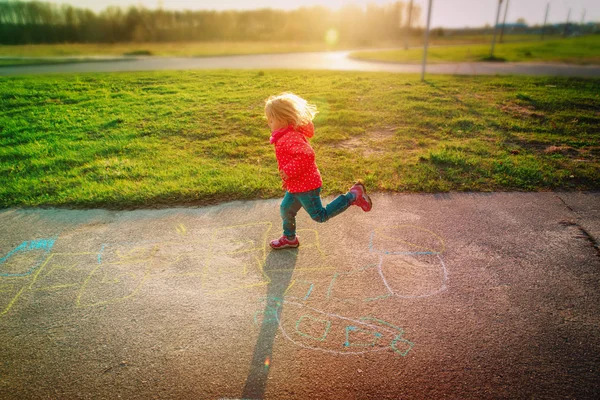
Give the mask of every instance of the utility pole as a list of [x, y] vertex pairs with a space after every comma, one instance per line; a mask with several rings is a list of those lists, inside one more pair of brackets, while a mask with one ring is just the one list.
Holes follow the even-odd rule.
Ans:
[[565, 25], [564, 34], [563, 32], [563, 37], [566, 37], [568, 32], [569, 21], [571, 13], [571, 8], [569, 8], [569, 9], [566, 22]]
[[545, 14], [544, 23], [542, 27], [541, 38], [541, 40], [544, 40], [545, 28], [546, 28], [547, 20], [549, 13], [550, 4], [548, 1]]
[[413, 0], [411, 0], [410, 3], [408, 13], [408, 18], [406, 24], [404, 39], [405, 41], [405, 50], [409, 49], [408, 48], [408, 37], [410, 34], [411, 24], [413, 5]]
[[421, 81], [424, 82], [426, 64], [427, 54], [429, 35], [430, 26], [432, 9], [432, 0], [429, 0], [428, 6], [428, 10], [427, 23], [425, 31], [424, 48], [422, 67]]
[[499, 0], [498, 3], [496, 22], [494, 26], [494, 33], [490, 54], [490, 59], [493, 59], [494, 56], [493, 56], [496, 39], [498, 29], [499, 17], [500, 17], [501, 5], [503, 0]]
[[581, 24], [583, 27], [586, 11], [586, 9], [583, 10], [580, 26]]
[[505, 9], [503, 20], [503, 24], [502, 25], [500, 38], [499, 42], [502, 43], [503, 43], [503, 36], [505, 28], [506, 22], [507, 13], [509, 5], [510, 0], [507, 0], [506, 4]]

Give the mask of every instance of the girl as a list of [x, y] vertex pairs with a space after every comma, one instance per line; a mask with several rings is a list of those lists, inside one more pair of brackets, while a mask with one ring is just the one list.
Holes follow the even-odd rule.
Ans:
[[315, 162], [315, 154], [307, 139], [314, 135], [314, 126], [312, 122], [317, 112], [316, 106], [310, 104], [305, 100], [291, 93], [284, 93], [280, 95], [268, 98], [265, 105], [265, 115], [272, 133], [269, 143], [274, 144], [279, 172], [286, 192], [280, 207], [280, 211], [283, 222], [283, 236], [270, 242], [272, 249], [279, 249], [299, 246], [299, 242], [296, 232], [295, 218], [300, 208], [304, 208], [314, 221], [324, 222], [346, 210], [351, 205], [357, 205], [365, 211], [371, 211], [372, 203], [363, 184], [359, 182], [353, 185], [348, 193], [339, 196], [323, 208], [320, 196], [322, 181], [319, 171]]

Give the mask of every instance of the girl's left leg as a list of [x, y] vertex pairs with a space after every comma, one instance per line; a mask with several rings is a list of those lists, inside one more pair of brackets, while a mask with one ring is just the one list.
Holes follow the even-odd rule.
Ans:
[[320, 196], [321, 188], [317, 188], [317, 189], [307, 192], [296, 194], [296, 197], [303, 207], [311, 217], [314, 220], [318, 222], [324, 222], [346, 210], [352, 203], [354, 196], [349, 193], [339, 196], [325, 207], [323, 207]]

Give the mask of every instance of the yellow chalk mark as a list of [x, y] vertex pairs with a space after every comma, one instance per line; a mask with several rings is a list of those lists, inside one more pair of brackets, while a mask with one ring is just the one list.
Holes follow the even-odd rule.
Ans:
[[149, 251], [149, 253], [146, 257], [145, 253], [149, 250], [145, 247], [139, 246], [132, 249], [123, 254], [119, 249], [115, 252], [120, 261], [108, 262], [106, 264], [122, 264], [139, 263], [146, 262], [150, 261], [153, 257], [159, 250], [159, 246], [155, 244]]
[[296, 282], [296, 279], [293, 279], [290, 284], [286, 289], [283, 294], [283, 297], [287, 296], [288, 292], [289, 292]]
[[[244, 228], [253, 227], [262, 227], [264, 231], [260, 240], [264, 245], [261, 247], [254, 247], [249, 250], [237, 250], [225, 254], [238, 254], [254, 252], [258, 251], [263, 253], [261, 257], [255, 256], [260, 273], [265, 281], [253, 284], [241, 285], [231, 288], [216, 290], [207, 289], [207, 293], [220, 293], [233, 291], [253, 287], [267, 285], [271, 281], [264, 272], [264, 264], [266, 260], [266, 249], [265, 245], [267, 240], [267, 236], [273, 226], [271, 222], [265, 222], [258, 222], [217, 228], [212, 231], [210, 241], [208, 254], [205, 260], [202, 277], [201, 286], [205, 291], [207, 288], [207, 280], [210, 267], [215, 255], [222, 254], [215, 251], [217, 240], [219, 233], [225, 230], [240, 231]], [[242, 243], [255, 242], [252, 240], [247, 240]]]
[[[374, 229], [376, 235], [389, 240], [406, 244], [406, 245], [431, 252], [442, 254], [445, 250], [445, 243], [443, 239], [438, 235], [431, 231], [427, 229], [412, 225], [400, 225], [398, 226], [382, 228], [378, 228]], [[382, 230], [386, 230], [406, 228], [414, 228], [421, 231], [428, 233], [434, 237], [438, 240], [442, 247], [440, 251], [435, 250], [422, 245], [415, 244], [410, 242], [399, 239], [396, 237], [392, 237], [382, 233], [381, 234]]]
[[[112, 304], [134, 297], [138, 292], [145, 281], [149, 279], [151, 275], [151, 266], [149, 262], [158, 251], [159, 247], [155, 244], [150, 251], [151, 253], [149, 257], [143, 259], [129, 258], [127, 263], [126, 261], [112, 262], [99, 264], [92, 270], [83, 283], [78, 293], [76, 300], [76, 307], [89, 307]], [[129, 295], [88, 304], [82, 304], [81, 299], [87, 288], [93, 276], [96, 275], [101, 268], [105, 268], [112, 265], [139, 264], [144, 262], [148, 263], [147, 264], [144, 269], [143, 275], [133, 290]], [[127, 276], [131, 276], [134, 280], [138, 278], [138, 275], [131, 273], [122, 273], [111, 279], [107, 279], [107, 272], [103, 270], [100, 282], [101, 284], [112, 283], [121, 283], [121, 277]], [[140, 253], [141, 247], [137, 247], [126, 253], [128, 255]], [[116, 253], [120, 256], [120, 252]]]
[[[48, 264], [54, 257], [61, 256], [96, 256], [98, 253], [86, 252], [80, 253], [51, 253], [40, 267], [35, 273], [31, 282], [28, 289], [32, 289], [35, 284], [42, 273], [46, 268]], [[54, 266], [52, 269], [43, 275], [43, 277], [49, 276], [51, 272], [58, 268]], [[74, 266], [78, 264], [76, 263]]]
[[26, 288], [25, 284], [19, 291], [11, 300], [8, 304], [3, 311], [0, 312], [0, 316], [1, 316], [7, 313], [13, 306], [23, 292]]
[[320, 255], [324, 258], [325, 254], [322, 250], [320, 246], [320, 242], [319, 235], [318, 231], [313, 229], [298, 229], [297, 232], [299, 237], [302, 237], [302, 233], [305, 232], [313, 232], [315, 236], [315, 240], [314, 244], [307, 244], [309, 245], [303, 244], [301, 245], [303, 249], [308, 248], [315, 247]]
[[100, 265], [94, 269], [94, 270], [88, 277], [82, 286], [78, 293], [76, 300], [76, 307], [80, 308], [85, 307], [91, 307], [110, 304], [114, 304], [133, 297], [137, 294], [143, 284], [149, 277], [148, 269], [147, 268], [143, 276], [140, 281], [134, 289], [129, 295], [121, 297], [88, 304], [81, 304], [81, 298], [85, 291], [92, 277], [96, 271], [96, 270], [102, 266]]
[[184, 224], [180, 223], [176, 229], [176, 230], [180, 235], [185, 236], [187, 232], [187, 230]]

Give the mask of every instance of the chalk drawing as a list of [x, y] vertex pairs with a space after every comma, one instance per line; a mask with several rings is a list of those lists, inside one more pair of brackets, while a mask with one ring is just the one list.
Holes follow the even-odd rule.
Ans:
[[[367, 251], [378, 261], [347, 271], [334, 271], [327, 283], [317, 278], [297, 277], [291, 281], [280, 303], [280, 310], [269, 310], [269, 322], [274, 323], [276, 319], [283, 337], [298, 346], [306, 349], [341, 355], [354, 355], [389, 350], [402, 357], [407, 356], [415, 344], [406, 338], [404, 329], [372, 316], [353, 318], [322, 310], [307, 304], [310, 298], [315, 304], [320, 299], [325, 301], [324, 305], [329, 306], [328, 299], [352, 304], [373, 302], [391, 298], [419, 299], [439, 294], [447, 289], [448, 272], [441, 254], [446, 250], [444, 240], [432, 231], [412, 225], [401, 225], [374, 229], [370, 236]], [[316, 288], [326, 287], [325, 298], [314, 297]], [[365, 255], [357, 252], [359, 260], [366, 260]]]
[[380, 262], [378, 266], [378, 271], [384, 284], [390, 295], [401, 298], [410, 299], [430, 297], [438, 294], [446, 290], [448, 277], [447, 269], [443, 259], [439, 254], [426, 256], [434, 257], [437, 263], [431, 262], [429, 266], [425, 264], [421, 260], [415, 259], [417, 256], [407, 257], [403, 257], [384, 255], [380, 256]]
[[2, 280], [0, 283], [0, 317], [8, 312], [19, 298], [23, 292], [27, 287], [27, 281], [22, 278], [17, 279], [13, 278], [12, 279]]
[[313, 282], [305, 281], [307, 280], [293, 279], [290, 284], [284, 293], [284, 296], [289, 299], [307, 300], [310, 296], [314, 289], [315, 285]]
[[90, 274], [96, 267], [97, 254], [89, 252], [87, 253], [51, 253], [38, 270], [28, 288], [34, 291], [52, 291], [70, 288], [79, 288]]
[[180, 223], [177, 227], [176, 229], [177, 233], [181, 235], [181, 236], [185, 236], [187, 232], [187, 229], [184, 224]]
[[145, 281], [150, 277], [151, 263], [154, 256], [158, 251], [158, 244], [150, 243], [144, 245], [140, 244], [130, 247], [126, 244], [108, 244], [101, 248], [103, 252], [100, 263], [92, 270], [83, 282], [76, 298], [76, 307], [84, 307], [106, 305], [134, 297]]
[[[296, 323], [296, 333], [309, 338], [314, 339], [318, 341], [324, 341], [331, 327], [331, 321], [324, 319], [319, 319], [314, 317], [310, 315], [302, 315]], [[310, 334], [316, 329], [317, 332], [322, 331], [321, 337]], [[307, 330], [311, 333], [306, 333], [305, 330]]]
[[[39, 240], [25, 241], [12, 250], [5, 256], [0, 259], [0, 277], [21, 277], [31, 275], [41, 264], [54, 245], [55, 239], [37, 239]], [[24, 263], [23, 257], [26, 259]]]
[[270, 281], [263, 269], [267, 253], [266, 246], [268, 234], [272, 227], [270, 222], [255, 223], [224, 227], [213, 230], [210, 241], [209, 251], [204, 264], [201, 286], [205, 293], [223, 293], [267, 285]]
[[369, 252], [379, 253], [379, 263], [377, 268], [380, 276], [390, 295], [401, 298], [410, 299], [427, 297], [439, 294], [447, 289], [448, 272], [441, 255], [445, 250], [445, 244], [442, 238], [430, 230], [412, 225], [401, 225], [375, 229], [370, 235]]
[[[264, 308], [262, 308], [254, 313], [254, 323], [257, 327], [265, 323], [271, 323], [278, 324], [278, 317], [281, 307], [283, 300], [279, 298], [263, 298], [260, 300], [267, 303]], [[262, 315], [262, 320], [260, 318]]]
[[[206, 295], [217, 295], [252, 289], [259, 290], [272, 282], [268, 274], [291, 269], [277, 269], [277, 260], [265, 273], [265, 264], [270, 250], [267, 242], [273, 227], [269, 221], [206, 229], [206, 236], [192, 237], [183, 223], [174, 228], [181, 240], [99, 244], [97, 252], [51, 253], [56, 239], [40, 239], [23, 242], [0, 259], [0, 316], [5, 315], [26, 292], [73, 290], [75, 307], [92, 307], [112, 304], [134, 298], [149, 280], [184, 277], [198, 280], [199, 289]], [[415, 345], [405, 337], [404, 329], [373, 317], [352, 318], [316, 308], [321, 301], [327, 308], [331, 299], [345, 303], [368, 303], [397, 297], [416, 299], [436, 295], [447, 289], [448, 274], [442, 255], [446, 248], [443, 239], [427, 229], [409, 225], [376, 228], [370, 236], [364, 253], [353, 261], [364, 266], [350, 270], [338, 270], [339, 265], [332, 265], [320, 247], [318, 231], [307, 229], [297, 231], [303, 242], [300, 251], [288, 251], [285, 257], [295, 256], [293, 276], [281, 299], [265, 299], [267, 305], [253, 315], [254, 324], [275, 324], [285, 339], [302, 348], [342, 355], [352, 355], [388, 350], [405, 357]]]
[[[283, 299], [282, 305], [283, 310], [278, 317], [279, 328], [283, 336], [292, 343], [302, 348], [340, 355], [356, 355], [387, 350], [391, 350], [401, 356], [406, 356], [415, 344], [403, 337], [404, 331], [400, 328], [375, 318], [367, 317], [357, 319], [326, 312], [303, 304]], [[298, 326], [308, 319], [319, 322], [311, 327], [307, 325], [300, 330]], [[372, 339], [367, 342], [363, 339], [367, 336]], [[351, 335], [362, 334], [357, 338]], [[314, 331], [309, 331], [310, 327]]]
[[[346, 326], [346, 341], [343, 345], [347, 347], [354, 346], [374, 347], [376, 343], [383, 335], [379, 332], [365, 329], [354, 326]], [[360, 336], [368, 338], [366, 342], [359, 342], [355, 337], [358, 332]], [[350, 336], [354, 336], [352, 340]]]
[[[391, 347], [394, 351], [402, 356], [406, 356], [415, 344], [411, 342], [402, 337], [402, 334], [400, 334], [391, 342]], [[383, 325], [387, 326], [399, 332], [404, 333], [403, 329], [393, 325], [389, 323], [379, 319], [371, 317], [362, 317], [360, 321], [371, 321]]]
[[38, 270], [53, 247], [56, 239], [40, 239], [23, 242], [7, 253], [4, 257], [0, 258], [0, 316], [5, 315], [13, 306], [28, 287], [32, 274]]

